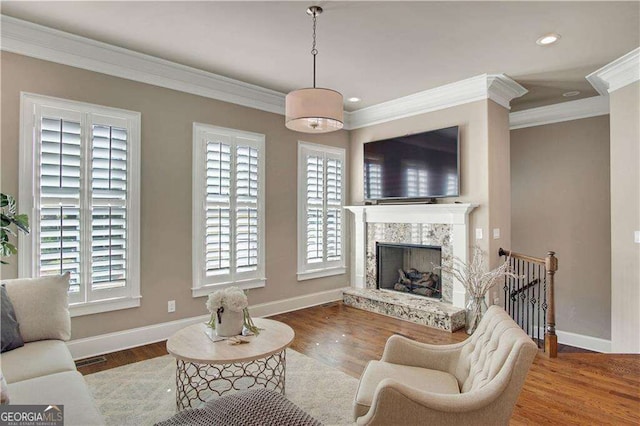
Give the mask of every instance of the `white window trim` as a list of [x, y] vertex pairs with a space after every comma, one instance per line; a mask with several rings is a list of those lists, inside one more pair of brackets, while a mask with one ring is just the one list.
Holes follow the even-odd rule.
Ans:
[[[21, 91], [19, 163], [19, 211], [28, 212], [31, 219], [35, 218], [37, 205], [36, 196], [37, 170], [36, 147], [34, 143], [37, 139], [36, 131], [35, 108], [45, 106], [59, 109], [81, 111], [82, 115], [99, 115], [127, 120], [129, 133], [127, 181], [129, 188], [127, 198], [127, 240], [128, 248], [127, 271], [127, 285], [123, 294], [110, 298], [70, 304], [69, 309], [72, 317], [130, 308], [140, 306], [140, 130], [141, 114], [137, 112], [23, 92]], [[38, 257], [37, 249], [38, 245], [32, 242], [38, 238], [38, 230], [32, 226], [32, 233], [27, 236], [20, 234], [18, 239], [20, 254], [18, 261], [18, 273], [21, 278], [35, 277], [37, 273], [37, 266], [35, 261]], [[89, 283], [83, 282], [84, 287]]]
[[[297, 217], [297, 280], [302, 281], [325, 277], [346, 274], [345, 233], [345, 222], [344, 211], [346, 183], [346, 149], [301, 141], [298, 142]], [[305, 150], [321, 151], [326, 154], [339, 157], [342, 162], [341, 191], [342, 196], [341, 215], [341, 260], [328, 263], [326, 262], [320, 267], [313, 267], [306, 263], [306, 243], [307, 239], [306, 230], [306, 167]]]
[[[266, 176], [265, 163], [265, 135], [194, 122], [193, 127], [193, 156], [192, 195], [193, 199], [192, 214], [192, 271], [193, 277], [192, 298], [206, 296], [214, 291], [233, 286], [246, 290], [266, 286], [265, 267], [265, 253], [266, 249], [265, 232], [265, 180]], [[205, 284], [205, 263], [203, 247], [205, 234], [202, 229], [203, 224], [206, 220], [205, 204], [206, 200], [206, 156], [203, 151], [205, 147], [201, 143], [206, 133], [212, 133], [233, 138], [246, 138], [252, 140], [257, 144], [259, 149], [258, 168], [258, 199], [257, 203], [258, 215], [258, 239], [259, 243], [258, 254], [257, 278], [244, 279], [210, 284]], [[235, 256], [235, 242], [231, 241], [231, 247], [232, 255]], [[233, 198], [230, 205], [234, 205]]]

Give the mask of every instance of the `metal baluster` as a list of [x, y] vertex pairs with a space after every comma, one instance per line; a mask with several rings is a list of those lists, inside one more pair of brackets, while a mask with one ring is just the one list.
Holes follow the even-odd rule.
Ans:
[[[535, 305], [536, 305], [537, 313], [536, 317], [537, 321], [536, 326], [536, 334], [537, 332], [536, 344], [539, 345], [540, 339], [539, 340], [540, 334], [540, 296], [541, 292], [540, 287], [540, 281], [537, 286], [538, 290], [538, 298]], [[538, 276], [538, 280], [540, 280], [540, 265], [538, 265], [537, 268]]]
[[[515, 320], [517, 320], [513, 295], [516, 289], [517, 281], [518, 280], [512, 279], [511, 282], [510, 300], [511, 308], [511, 317]], [[518, 265], [518, 260], [514, 258], [513, 263], [513, 267], [514, 271], [517, 271]]]
[[[542, 322], [543, 326], [546, 327], [547, 309], [547, 301], [546, 303], [547, 297], [547, 280], [546, 267], [544, 267], [543, 270], [544, 275], [543, 282], [543, 292], [544, 294], [542, 298], [543, 321]], [[543, 344], [543, 348], [546, 347], [546, 333], [544, 333]]]
[[[520, 326], [522, 328], [519, 299], [519, 294], [521, 287], [521, 280], [517, 280], [517, 288], [518, 292], [515, 295], [515, 299], [514, 301], [516, 305], [517, 317], [517, 322]], [[523, 261], [519, 259], [518, 264], [518, 275], [521, 275], [522, 271], [522, 265]]]
[[527, 286], [526, 293], [526, 297], [522, 299], [524, 300], [524, 305], [526, 309], [526, 324], [525, 331], [529, 336], [529, 323], [531, 319], [530, 316], [530, 309], [528, 301], [529, 301], [530, 286], [529, 283], [532, 283], [530, 267], [531, 267], [531, 263], [527, 262], [526, 284]]
[[[515, 289], [516, 282], [512, 277], [510, 280], [510, 285], [509, 300], [511, 311], [511, 317], [515, 319], [515, 306], [511, 295]], [[512, 259], [512, 268], [515, 270], [517, 266], [517, 259]]]
[[[526, 282], [522, 282], [525, 280], [520, 280], [520, 290], [518, 295], [521, 314], [520, 323], [523, 330], [525, 329], [525, 310], [524, 299], [521, 297], [524, 295]], [[522, 274], [526, 276], [526, 266], [527, 262], [523, 260], [522, 263]]]
[[[503, 290], [504, 294], [504, 308], [508, 313], [508, 293], [509, 277], [505, 275], [504, 280]], [[511, 262], [511, 258], [506, 258], [508, 259], [510, 263]], [[502, 249], [499, 253], [502, 255]], [[507, 254], [503, 255], [506, 256], [506, 255]]]

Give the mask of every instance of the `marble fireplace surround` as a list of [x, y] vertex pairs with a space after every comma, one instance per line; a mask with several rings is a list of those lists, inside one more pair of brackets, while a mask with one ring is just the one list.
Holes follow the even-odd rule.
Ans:
[[[371, 250], [375, 251], [375, 233], [383, 235], [384, 242], [407, 243], [435, 243], [434, 238], [445, 244], [433, 244], [443, 246], [443, 262], [452, 260], [452, 256], [467, 260], [469, 255], [469, 214], [477, 205], [471, 204], [456, 203], [452, 204], [419, 204], [346, 206], [345, 208], [355, 215], [355, 226], [352, 231], [355, 246], [351, 267], [351, 285], [355, 290], [375, 288], [375, 265], [372, 265]], [[443, 277], [443, 302], [459, 308], [465, 308], [465, 288], [450, 277]], [[397, 241], [397, 231], [408, 227], [388, 225], [384, 224], [431, 225], [437, 226], [419, 227], [422, 240], [404, 241]], [[406, 236], [408, 232], [399, 232]]]

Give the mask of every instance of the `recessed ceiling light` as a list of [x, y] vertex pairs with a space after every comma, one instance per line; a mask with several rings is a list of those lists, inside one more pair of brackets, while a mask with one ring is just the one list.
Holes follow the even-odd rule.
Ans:
[[361, 100], [360, 98], [356, 97], [351, 97], [347, 99], [348, 102], [357, 103], [355, 102], [360, 102]]
[[575, 90], [577, 91], [569, 91], [562, 94], [563, 97], [573, 97], [578, 95], [582, 92]]
[[550, 33], [544, 35], [537, 39], [536, 43], [541, 46], [548, 45], [552, 44], [558, 41], [561, 37], [559, 34], [555, 33]]

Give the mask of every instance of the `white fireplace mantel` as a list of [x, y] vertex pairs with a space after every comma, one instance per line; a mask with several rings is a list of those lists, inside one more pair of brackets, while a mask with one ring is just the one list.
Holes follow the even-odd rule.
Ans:
[[[354, 288], [365, 288], [367, 239], [366, 223], [400, 223], [423, 224], [447, 224], [452, 225], [452, 236], [453, 256], [469, 261], [469, 213], [478, 206], [473, 204], [453, 203], [455, 204], [378, 205], [344, 206], [355, 215], [355, 226], [352, 232], [354, 247], [354, 255], [351, 262], [351, 283]], [[454, 281], [453, 288], [452, 304], [457, 307], [465, 307], [465, 290], [461, 283]]]

